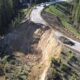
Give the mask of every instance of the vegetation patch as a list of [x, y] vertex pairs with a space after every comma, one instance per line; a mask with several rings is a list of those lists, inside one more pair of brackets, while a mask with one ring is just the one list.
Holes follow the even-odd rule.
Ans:
[[27, 80], [28, 75], [30, 68], [28, 65], [25, 65], [27, 64], [22, 61], [18, 59], [16, 59], [18, 58], [13, 55], [8, 54], [7, 49], [6, 51], [7, 47], [6, 47], [0, 54], [0, 80]]
[[2, 58], [0, 58], [0, 80], [2, 76], [3, 78], [3, 80], [27, 80], [28, 71], [29, 67], [25, 64], [18, 60], [13, 56], [6, 56]]
[[69, 17], [71, 14], [70, 10], [68, 10], [70, 6], [69, 4], [68, 8], [65, 4], [64, 6], [65, 3], [60, 3], [58, 4], [52, 5], [45, 9], [45, 11], [56, 16], [57, 18], [58, 16], [58, 18], [62, 24], [65, 29], [66, 29], [71, 33], [77, 38], [80, 39], [80, 34], [76, 28], [74, 27], [73, 26], [73, 25], [70, 19], [69, 18]]
[[61, 58], [58, 60], [52, 59], [52, 64], [50, 69], [50, 73], [52, 74], [48, 75], [48, 80], [80, 80], [80, 72], [79, 74], [80, 70], [80, 66], [79, 68], [80, 64], [80, 60], [78, 56], [80, 56], [80, 54], [75, 52], [73, 52], [69, 49], [67, 48], [63, 48], [61, 55]]
[[17, 25], [21, 23], [21, 22], [26, 16], [30, 9], [26, 7], [27, 8], [23, 8], [19, 10], [18, 11], [16, 17], [12, 20], [10, 26], [12, 28], [16, 28], [14, 27], [19, 26]]

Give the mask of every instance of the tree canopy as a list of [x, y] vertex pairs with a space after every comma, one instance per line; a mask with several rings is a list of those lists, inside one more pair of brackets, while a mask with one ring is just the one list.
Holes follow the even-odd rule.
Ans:
[[80, 0], [73, 0], [73, 7], [72, 16], [74, 28], [75, 26], [76, 28], [80, 33]]

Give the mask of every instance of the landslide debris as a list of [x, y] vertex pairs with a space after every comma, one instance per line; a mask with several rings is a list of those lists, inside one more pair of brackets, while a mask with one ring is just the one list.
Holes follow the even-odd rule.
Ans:
[[42, 76], [44, 80], [47, 73], [47, 71], [50, 65], [50, 60], [52, 57], [57, 58], [59, 57], [61, 51], [61, 47], [57, 40], [55, 38], [54, 31], [49, 28], [49, 27], [38, 24], [36, 24], [28, 21], [26, 22], [22, 24], [20, 24], [19, 28], [18, 28], [4, 37], [4, 38], [0, 40], [0, 56], [3, 57], [7, 55], [14, 55], [16, 59], [17, 59], [22, 62], [28, 66], [29, 66], [29, 68], [27, 76], [27, 80], [40, 80], [38, 79], [42, 80]]

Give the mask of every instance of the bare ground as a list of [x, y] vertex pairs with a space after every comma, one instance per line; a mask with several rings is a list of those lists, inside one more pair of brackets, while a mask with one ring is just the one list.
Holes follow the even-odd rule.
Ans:
[[[37, 25], [31, 22], [28, 21], [24, 23], [19, 25], [17, 29], [10, 33], [6, 36], [5, 35], [4, 39], [1, 39], [0, 42], [0, 53], [4, 52], [5, 51], [7, 50], [7, 53], [9, 53], [4, 55], [9, 55], [7, 54], [11, 55], [15, 55], [18, 59], [22, 61], [28, 65], [32, 68], [34, 67], [32, 66], [38, 65], [41, 60], [42, 55], [40, 50], [38, 49], [37, 48], [38, 43], [40, 39], [40, 38], [45, 31], [47, 29], [49, 29], [45, 27], [43, 30], [43, 27], [41, 25]], [[1, 56], [3, 54], [0, 54], [0, 55]]]
[[[45, 25], [45, 27], [39, 24], [36, 24], [28, 21], [24, 23], [19, 25], [18, 28], [7, 35], [2, 39], [0, 40], [0, 57], [1, 56], [4, 54], [1, 54], [2, 53], [6, 51], [8, 53], [4, 55], [14, 55], [15, 55], [15, 57], [25, 63], [29, 66], [30, 66], [30, 70], [28, 74], [28, 80], [39, 80], [41, 74], [44, 72], [44, 71], [46, 67], [46, 70], [49, 65], [47, 64], [50, 64], [49, 59], [50, 57], [55, 56], [53, 57], [58, 58], [60, 54], [61, 50], [61, 46], [59, 44], [56, 40], [54, 36], [54, 31], [53, 31], [47, 27]], [[45, 74], [46, 76], [46, 73]]]

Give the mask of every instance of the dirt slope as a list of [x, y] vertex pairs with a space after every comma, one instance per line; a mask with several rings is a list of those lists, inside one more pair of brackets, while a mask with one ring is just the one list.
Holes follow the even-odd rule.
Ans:
[[52, 57], [57, 58], [59, 57], [61, 50], [61, 46], [55, 38], [54, 33], [54, 31], [48, 28], [38, 24], [38, 25], [35, 24], [31, 22], [25, 22], [25, 23], [20, 25], [19, 28], [14, 31], [10, 33], [6, 36], [5, 37], [3, 40], [0, 40], [0, 52], [4, 51], [6, 49], [8, 54], [11, 55], [13, 54], [14, 55], [20, 60], [27, 64], [28, 65], [29, 65], [31, 70], [29, 72], [28, 76], [28, 80], [44, 80], [46, 76], [48, 69], [50, 65], [50, 60]]

